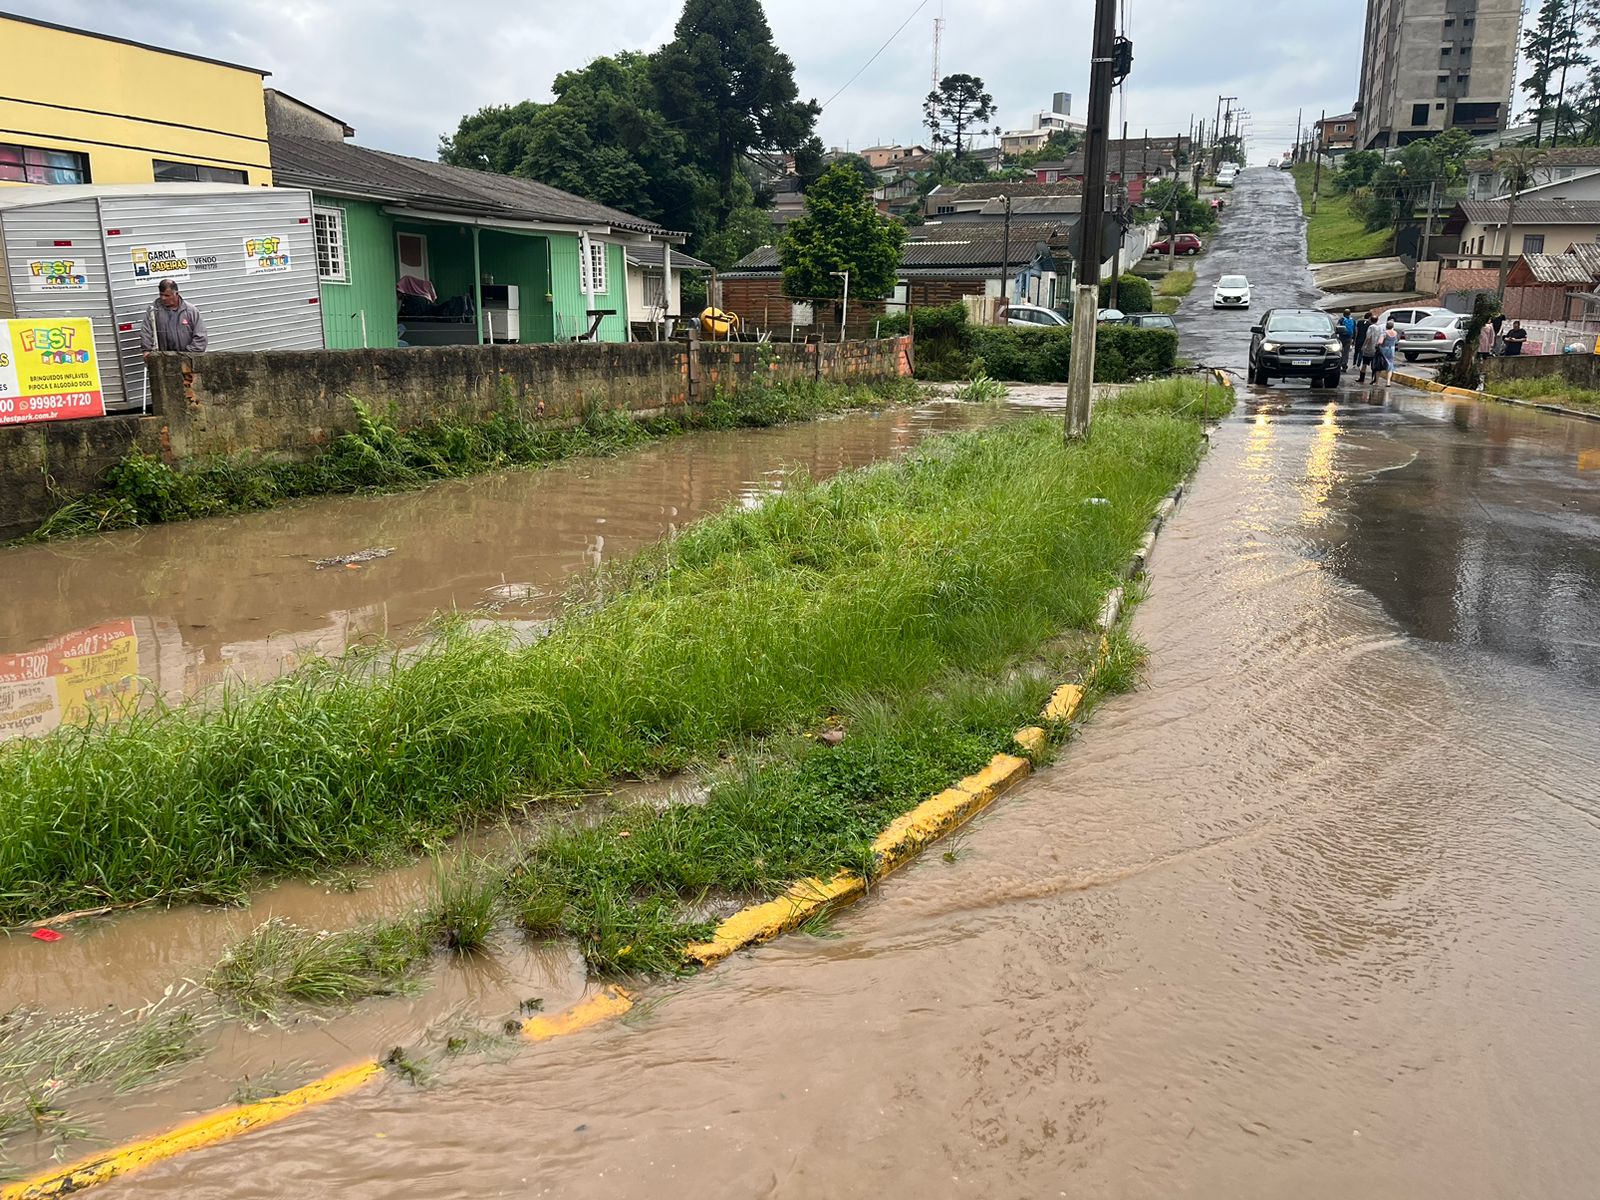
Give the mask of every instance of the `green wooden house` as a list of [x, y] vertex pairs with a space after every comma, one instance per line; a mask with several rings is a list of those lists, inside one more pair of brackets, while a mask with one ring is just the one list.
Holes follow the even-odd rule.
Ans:
[[348, 128], [330, 119], [321, 129], [314, 120], [298, 120], [288, 133], [280, 121], [268, 122], [274, 175], [277, 185], [306, 188], [312, 192], [322, 315], [327, 348], [593, 340], [620, 342], [630, 340], [627, 250], [651, 247], [671, 261], [671, 247], [684, 239], [648, 221], [535, 182], [372, 150], [343, 140]]

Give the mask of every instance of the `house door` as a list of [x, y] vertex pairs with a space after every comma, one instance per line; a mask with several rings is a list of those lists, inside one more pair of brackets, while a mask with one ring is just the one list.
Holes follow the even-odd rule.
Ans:
[[425, 235], [409, 232], [397, 231], [397, 262], [399, 279], [411, 278], [423, 282], [429, 282], [428, 245]]

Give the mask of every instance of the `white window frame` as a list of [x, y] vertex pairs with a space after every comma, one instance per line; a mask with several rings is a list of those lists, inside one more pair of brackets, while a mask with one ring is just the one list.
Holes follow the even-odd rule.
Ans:
[[589, 258], [587, 262], [583, 262], [581, 238], [580, 240], [580, 289], [590, 295], [609, 294], [607, 244], [591, 237], [589, 244]]
[[[349, 283], [347, 249], [348, 245], [346, 217], [345, 210], [340, 207], [313, 205], [313, 228], [318, 276], [321, 281]], [[328, 256], [336, 269], [325, 273], [323, 267], [325, 241], [332, 251]], [[331, 228], [333, 235], [331, 240], [324, 237], [325, 228]]]

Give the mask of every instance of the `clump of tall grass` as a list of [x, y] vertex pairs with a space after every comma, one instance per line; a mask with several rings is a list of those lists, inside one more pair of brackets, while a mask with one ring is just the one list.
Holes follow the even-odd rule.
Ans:
[[[619, 777], [656, 775], [714, 759], [738, 742], [810, 727], [860, 693], [908, 698], [951, 670], [988, 670], [1070, 628], [1088, 628], [1161, 497], [1199, 458], [1202, 432], [1193, 391], [1164, 384], [1146, 400], [1135, 390], [1105, 408], [1089, 441], [1064, 447], [1057, 423], [1044, 418], [936, 440], [903, 461], [800, 485], [753, 510], [729, 509], [640, 557], [598, 607], [575, 608], [540, 643], [518, 646], [501, 635], [448, 628], [426, 649], [375, 671], [372, 661], [320, 664], [253, 690], [234, 690], [214, 706], [151, 710], [121, 723], [60, 730], [44, 739], [0, 745], [0, 922], [143, 898], [237, 894], [261, 873], [318, 873], [381, 853], [430, 844], [530, 795], [591, 790]], [[553, 921], [560, 896], [532, 905]]]
[[499, 918], [503, 881], [492, 863], [466, 853], [449, 862], [436, 861], [434, 870], [433, 897], [425, 919], [425, 928], [438, 940], [452, 950], [466, 952], [484, 949]]
[[394, 994], [406, 987], [417, 967], [429, 957], [433, 944], [420, 921], [402, 920], [337, 931], [310, 931], [282, 918], [272, 918], [228, 949], [206, 977], [205, 985], [236, 1010], [252, 1017], [278, 1020], [290, 1004], [330, 1005], [351, 1003], [368, 997]]

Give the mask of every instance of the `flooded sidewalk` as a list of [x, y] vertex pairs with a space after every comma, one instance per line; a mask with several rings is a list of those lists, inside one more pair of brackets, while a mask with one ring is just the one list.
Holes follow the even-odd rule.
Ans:
[[[529, 621], [553, 616], [563, 588], [574, 575], [620, 560], [732, 502], [756, 504], [797, 471], [819, 478], [905, 453], [929, 435], [997, 420], [999, 407], [933, 402], [915, 407], [856, 413], [773, 429], [705, 432], [669, 439], [611, 459], [585, 459], [445, 482], [415, 492], [325, 498], [246, 515], [191, 521], [56, 543], [0, 549], [7, 604], [0, 606], [0, 737], [40, 734], [146, 688], [170, 702], [183, 701], [226, 681], [262, 681], [318, 656], [336, 656], [355, 644], [387, 639], [406, 645], [434, 613], [458, 611], [497, 621]], [[319, 562], [371, 549], [393, 552], [349, 564]]]

